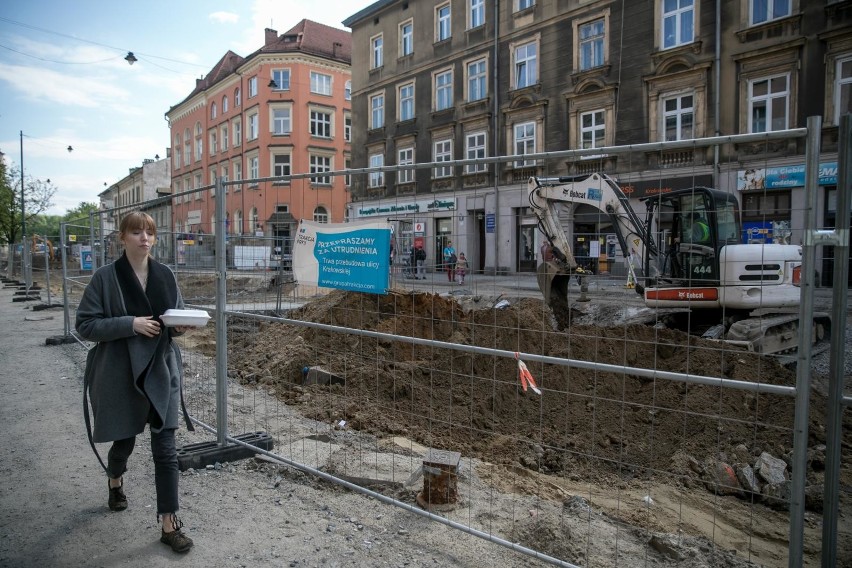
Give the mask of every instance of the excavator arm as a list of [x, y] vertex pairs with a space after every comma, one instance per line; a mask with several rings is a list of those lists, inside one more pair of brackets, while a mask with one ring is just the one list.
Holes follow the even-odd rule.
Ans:
[[[636, 259], [639, 264], [634, 268], [638, 280], [645, 272], [644, 263], [648, 253], [655, 258], [658, 254], [655, 244], [649, 237], [649, 230], [630, 205], [628, 197], [623, 193], [616, 182], [604, 174], [595, 173], [590, 175], [549, 178], [530, 178], [528, 185], [528, 196], [532, 210], [537, 217], [540, 229], [550, 245], [553, 259], [544, 259], [538, 270], [538, 283], [547, 303], [563, 302], [567, 295], [567, 287], [572, 275], [585, 273], [577, 263], [564, 230], [558, 218], [557, 205], [563, 203], [574, 205], [584, 204], [595, 208], [604, 213], [610, 218], [624, 257]], [[642, 287], [637, 285], [637, 290], [641, 295]]]

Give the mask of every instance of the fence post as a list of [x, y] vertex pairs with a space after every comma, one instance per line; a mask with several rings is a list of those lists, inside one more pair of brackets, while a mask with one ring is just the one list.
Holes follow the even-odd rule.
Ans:
[[49, 244], [48, 246], [49, 239], [45, 236], [43, 240], [44, 242], [45, 252], [44, 256], [45, 262], [45, 283], [47, 294], [47, 306], [51, 308], [52, 304], [50, 286], [50, 269], [49, 262], [50, 256], [53, 251], [49, 250]]
[[833, 296], [832, 301], [833, 313], [839, 315], [832, 325], [830, 344], [829, 380], [826, 425], [826, 456], [823, 503], [822, 566], [828, 568], [836, 565], [837, 531], [839, 499], [844, 378], [844, 366], [849, 263], [850, 191], [852, 183], [852, 134], [852, 114], [843, 114], [840, 121], [838, 164], [838, 175], [835, 232], [838, 238], [834, 250]]
[[98, 265], [96, 258], [95, 249], [94, 218], [94, 212], [90, 210], [89, 215], [89, 240], [91, 252], [90, 259], [91, 257], [91, 271], [93, 275], [96, 272]]
[[215, 315], [216, 335], [217, 423], [217, 440], [219, 447], [227, 446], [228, 429], [227, 418], [227, 369], [228, 365], [227, 350], [227, 317], [225, 313], [227, 306], [227, 278], [225, 218], [226, 213], [224, 184], [222, 178], [217, 178], [215, 186], [215, 235], [214, 244], [216, 279], [216, 311]]
[[798, 342], [796, 376], [796, 391], [794, 425], [794, 441], [792, 465], [792, 480], [790, 510], [790, 541], [788, 561], [790, 568], [802, 567], [804, 542], [804, 524], [810, 386], [811, 351], [808, 346], [812, 344], [813, 326], [805, 323], [812, 320], [814, 300], [815, 274], [814, 267], [816, 255], [815, 245], [809, 236], [816, 226], [817, 197], [821, 130], [821, 116], [808, 117], [807, 127], [805, 177], [805, 216], [802, 261], [802, 278], [799, 313]]

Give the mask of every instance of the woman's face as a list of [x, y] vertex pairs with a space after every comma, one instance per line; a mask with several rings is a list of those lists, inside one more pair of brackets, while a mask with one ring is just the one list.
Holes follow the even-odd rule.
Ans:
[[127, 251], [132, 254], [144, 254], [146, 255], [150, 253], [150, 249], [155, 240], [155, 232], [147, 228], [138, 228], [130, 230], [122, 235], [122, 241]]

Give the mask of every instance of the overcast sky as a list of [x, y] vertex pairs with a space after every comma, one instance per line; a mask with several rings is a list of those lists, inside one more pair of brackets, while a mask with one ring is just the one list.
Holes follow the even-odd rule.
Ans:
[[[262, 46], [267, 26], [283, 33], [305, 18], [345, 30], [341, 22], [375, 0], [197, 0], [126, 2], [87, 0], [68, 2], [52, 0], [0, 1], [0, 147], [8, 166], [18, 166], [21, 160], [21, 130], [23, 134], [23, 162], [26, 176], [50, 181], [59, 189], [50, 213], [60, 214], [84, 201], [96, 201], [99, 193], [128, 174], [130, 168], [140, 166], [145, 158], [165, 157], [170, 137], [164, 114], [193, 90], [196, 79], [206, 74], [228, 49], [244, 57]], [[131, 50], [139, 60], [131, 67], [123, 58]]]

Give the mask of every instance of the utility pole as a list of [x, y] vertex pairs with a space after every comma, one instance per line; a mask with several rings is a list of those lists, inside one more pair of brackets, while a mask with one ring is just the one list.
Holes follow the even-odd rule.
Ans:
[[30, 249], [27, 245], [26, 232], [25, 201], [25, 184], [23, 154], [23, 133], [21, 129], [20, 134], [20, 153], [21, 197], [21, 216], [22, 238], [22, 271], [26, 287], [26, 293], [29, 294], [29, 291], [32, 286], [32, 276], [30, 268]]

